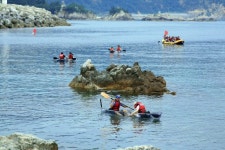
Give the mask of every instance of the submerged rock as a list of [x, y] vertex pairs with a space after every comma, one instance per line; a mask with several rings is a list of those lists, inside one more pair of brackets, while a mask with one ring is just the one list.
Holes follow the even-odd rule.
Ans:
[[58, 145], [53, 141], [47, 141], [39, 138], [32, 135], [19, 133], [15, 133], [8, 136], [0, 136], [0, 150], [58, 150]]
[[93, 64], [92, 64], [90, 59], [88, 59], [82, 66], [80, 70], [80, 75], [76, 76], [70, 83], [69, 86], [73, 88], [78, 90], [93, 91], [106, 91], [110, 90], [114, 91], [118, 91], [121, 93], [125, 93], [133, 95], [152, 95], [154, 94], [161, 95], [165, 92], [169, 93], [166, 87], [166, 82], [163, 77], [159, 76], [155, 76], [151, 71], [142, 71], [140, 66], [139, 66], [138, 62], [135, 62], [132, 67], [127, 65], [120, 65], [112, 64], [106, 68], [106, 70], [99, 72], [98, 72]]

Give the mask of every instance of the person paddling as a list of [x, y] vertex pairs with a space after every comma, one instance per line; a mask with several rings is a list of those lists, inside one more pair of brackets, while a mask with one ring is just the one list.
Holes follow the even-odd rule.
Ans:
[[117, 113], [115, 114], [122, 116], [120, 115], [124, 115], [124, 111], [122, 112], [123, 114], [122, 114], [119, 112], [118, 111], [120, 110], [120, 106], [125, 107], [123, 108], [127, 107], [121, 103], [120, 100], [121, 96], [120, 95], [116, 95], [116, 98], [114, 99], [112, 99], [109, 110], [113, 110]]
[[122, 49], [120, 45], [117, 46], [117, 51], [118, 53], [121, 52]]
[[61, 60], [64, 60], [65, 56], [66, 57], [62, 51], [59, 56], [60, 61]]
[[74, 58], [72, 52], [69, 52], [68, 59], [69, 59], [73, 60]]
[[112, 47], [108, 50], [110, 50], [110, 53], [114, 53], [114, 48]]
[[134, 106], [135, 110], [130, 114], [127, 116], [133, 116], [137, 114], [138, 113], [146, 113], [146, 109], [144, 104], [140, 102], [134, 102]]

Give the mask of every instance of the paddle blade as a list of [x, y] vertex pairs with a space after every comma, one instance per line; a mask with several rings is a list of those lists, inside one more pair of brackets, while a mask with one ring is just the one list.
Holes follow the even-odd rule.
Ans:
[[100, 105], [102, 109], [102, 102], [100, 98]]
[[53, 59], [59, 59], [57, 57], [53, 57]]
[[101, 92], [101, 95], [105, 98], [107, 99], [111, 97], [110, 96], [104, 92]]

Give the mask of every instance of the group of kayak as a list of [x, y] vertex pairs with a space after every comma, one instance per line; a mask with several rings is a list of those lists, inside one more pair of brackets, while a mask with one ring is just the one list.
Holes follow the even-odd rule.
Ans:
[[59, 57], [53, 57], [53, 59], [60, 63], [66, 63], [64, 62], [74, 63], [76, 59], [71, 51], [70, 53], [69, 51], [69, 54], [67, 58], [63, 52], [62, 51], [59, 55]]
[[[121, 51], [127, 51], [123, 49], [122, 49], [120, 45], [118, 45], [116, 50], [119, 54]], [[108, 49], [110, 53], [114, 53], [115, 51], [114, 47], [111, 47]]]
[[[109, 109], [106, 109], [101, 112], [106, 113], [115, 116], [125, 116], [132, 117], [143, 118], [147, 118], [157, 120], [161, 119], [160, 118], [162, 113], [160, 112], [151, 113], [150, 111], [147, 111], [145, 105], [141, 102], [134, 102], [134, 104], [133, 108], [130, 107], [120, 102], [121, 95], [116, 95], [115, 99], [111, 98], [109, 95], [104, 92], [101, 92], [101, 94], [103, 97], [108, 99], [109, 98], [111, 99], [111, 103]], [[132, 109], [132, 112], [130, 112], [126, 110], [120, 110], [120, 106], [125, 107], [123, 108], [128, 108]], [[102, 103], [100, 98], [100, 103], [102, 108]]]

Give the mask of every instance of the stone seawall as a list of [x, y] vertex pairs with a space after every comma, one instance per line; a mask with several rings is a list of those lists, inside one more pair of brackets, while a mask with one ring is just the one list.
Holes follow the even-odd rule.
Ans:
[[0, 4], [0, 29], [7, 28], [16, 28], [35, 27], [45, 27], [64, 26], [68, 26], [71, 25], [65, 21], [67, 20], [62, 19], [55, 15], [52, 15], [51, 12], [41, 8], [26, 6], [11, 4]]

